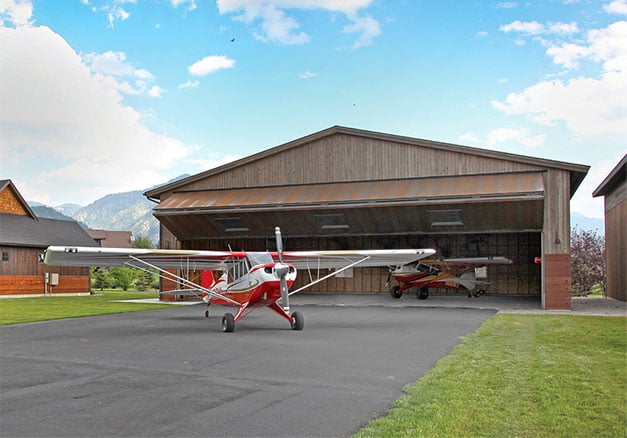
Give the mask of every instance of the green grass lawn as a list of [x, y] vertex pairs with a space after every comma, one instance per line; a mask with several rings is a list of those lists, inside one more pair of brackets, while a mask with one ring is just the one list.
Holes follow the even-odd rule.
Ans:
[[158, 293], [130, 292], [107, 290], [94, 295], [71, 297], [47, 297], [4, 299], [0, 299], [0, 325], [4, 325], [67, 318], [91, 316], [104, 314], [133, 312], [147, 310], [157, 310], [169, 307], [173, 305], [159, 304], [123, 303], [115, 301], [122, 300], [158, 297]]
[[407, 390], [407, 394], [397, 401], [393, 410], [386, 416], [372, 421], [356, 437], [439, 436], [524, 436], [595, 437], [600, 436], [627, 437], [627, 318], [557, 315], [498, 315], [482, 325], [477, 332], [469, 336], [420, 380]]

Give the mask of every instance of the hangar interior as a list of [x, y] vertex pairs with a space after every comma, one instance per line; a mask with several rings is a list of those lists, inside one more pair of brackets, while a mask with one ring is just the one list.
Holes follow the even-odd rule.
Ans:
[[[514, 265], [488, 268], [491, 293], [540, 296], [544, 308], [570, 308], [569, 201], [588, 171], [586, 166], [400, 136], [336, 126], [234, 162], [146, 192], [148, 198], [157, 202], [154, 213], [161, 225], [161, 248], [259, 250], [274, 249], [274, 226], [281, 227], [286, 249], [354, 249], [435, 248], [441, 257], [505, 256], [513, 260]], [[384, 292], [388, 273], [386, 269], [357, 268], [314, 287], [312, 291], [347, 292]], [[296, 281], [302, 284], [308, 278], [305, 272]], [[533, 261], [540, 255], [543, 262], [540, 266]], [[164, 291], [173, 288], [163, 284]]]

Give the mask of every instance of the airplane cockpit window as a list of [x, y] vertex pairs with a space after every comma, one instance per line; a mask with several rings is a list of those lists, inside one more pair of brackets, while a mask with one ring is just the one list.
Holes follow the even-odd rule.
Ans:
[[249, 269], [247, 264], [245, 260], [242, 260], [238, 262], [234, 264], [233, 264], [229, 270], [229, 274], [233, 281], [236, 281], [249, 272]]
[[251, 267], [254, 266], [266, 264], [275, 262], [269, 252], [247, 252], [247, 258], [249, 262]]

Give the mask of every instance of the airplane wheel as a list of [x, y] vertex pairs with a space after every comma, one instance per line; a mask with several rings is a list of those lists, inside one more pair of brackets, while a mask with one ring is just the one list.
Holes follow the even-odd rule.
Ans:
[[486, 290], [480, 289], [475, 292], [475, 297], [478, 297], [484, 294]]
[[234, 317], [231, 313], [227, 313], [223, 316], [222, 323], [222, 331], [225, 332], [233, 332], [235, 327]]
[[427, 299], [429, 295], [429, 291], [427, 287], [423, 287], [419, 289], [418, 290], [416, 293], [417, 298], [421, 300]]
[[205, 312], [205, 317], [208, 318], [209, 316], [209, 312], [207, 309]]
[[291, 328], [294, 330], [303, 330], [304, 326], [304, 318], [301, 312], [296, 311], [292, 313], [291, 318], [292, 316]]
[[397, 285], [390, 288], [390, 294], [393, 298], [397, 299], [401, 298], [402, 294], [402, 291], [400, 290], [400, 286]]

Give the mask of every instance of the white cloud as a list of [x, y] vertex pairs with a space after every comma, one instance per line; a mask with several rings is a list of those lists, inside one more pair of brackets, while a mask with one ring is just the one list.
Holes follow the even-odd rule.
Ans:
[[110, 29], [115, 29], [115, 22], [119, 20], [124, 21], [128, 19], [130, 15], [125, 9], [118, 5], [106, 5], [103, 9], [107, 14]]
[[342, 13], [346, 15], [351, 23], [342, 28], [344, 33], [357, 33], [358, 37], [353, 47], [357, 48], [371, 44], [372, 39], [381, 33], [379, 22], [370, 16], [359, 16], [358, 11], [371, 5], [374, 0], [345, 0], [341, 1], [333, 0], [217, 0], [218, 9], [220, 14], [230, 14], [241, 13], [232, 19], [251, 25], [258, 20], [262, 22], [259, 29], [253, 32], [254, 36], [261, 41], [282, 44], [303, 44], [309, 41], [309, 35], [303, 31], [299, 31], [300, 25], [294, 18], [286, 14], [286, 10], [294, 9], [299, 10], [309, 10], [320, 9], [335, 13]]
[[[0, 156], [4, 157], [3, 171], [28, 176], [30, 186], [38, 189], [41, 199], [51, 198], [82, 203], [114, 191], [123, 191], [146, 187], [164, 181], [164, 173], [177, 162], [190, 154], [193, 148], [174, 138], [156, 133], [147, 128], [139, 112], [123, 103], [118, 84], [104, 78], [115, 78], [100, 72], [91, 73], [93, 62], [88, 66], [62, 37], [45, 26], [22, 26], [14, 28], [0, 27], [0, 85]], [[99, 63], [100, 71], [128, 73], [126, 63]], [[132, 69], [142, 80], [147, 76], [144, 70]], [[123, 61], [119, 55], [107, 59]]]
[[13, 25], [17, 26], [22, 25], [26, 25], [31, 23], [31, 19], [33, 7], [30, 0], [17, 1], [11, 0], [0, 0], [0, 25]]
[[215, 55], [213, 56], [208, 56], [196, 62], [190, 66], [188, 68], [189, 73], [196, 76], [205, 76], [218, 70], [223, 69], [231, 68], [235, 65], [235, 61], [225, 56], [219, 55]]
[[574, 77], [565, 81], [559, 80], [543, 81], [527, 88], [521, 92], [511, 93], [502, 102], [492, 101], [494, 107], [510, 115], [526, 115], [531, 121], [548, 127], [563, 121], [574, 134], [584, 135], [627, 134], [627, 21], [619, 21], [605, 28], [592, 30], [587, 33], [585, 44], [564, 44], [549, 47], [546, 53], [553, 58], [553, 62], [569, 68], [577, 68], [581, 59], [601, 63], [602, 73], [597, 77]]
[[177, 8], [181, 5], [187, 5], [186, 8], [187, 11], [191, 11], [196, 9], [197, 7], [195, 0], [170, 0], [171, 3], [173, 7]]
[[148, 93], [149, 96], [154, 97], [161, 98], [165, 91], [165, 90], [160, 87], [156, 85], [152, 87], [151, 87]]
[[523, 33], [531, 35], [537, 35], [546, 32], [546, 29], [544, 25], [540, 23], [535, 21], [527, 22], [521, 22], [519, 19], [506, 25], [501, 25], [498, 29], [505, 33], [516, 32]]
[[312, 78], [317, 76], [318, 74], [308, 70], [303, 73], [302, 73], [298, 76], [303, 79], [307, 79]]
[[360, 17], [351, 17], [352, 23], [343, 27], [342, 33], [356, 33], [359, 35], [353, 46], [354, 49], [370, 45], [375, 37], [381, 34], [381, 28], [379, 22], [370, 16]]
[[604, 10], [609, 13], [624, 15], [627, 15], [627, 0], [613, 0], [603, 6]]
[[199, 82], [198, 80], [192, 81], [188, 79], [186, 82], [179, 85], [178, 88], [179, 89], [194, 88], [198, 88], [199, 86]]
[[548, 27], [548, 32], [554, 34], [558, 34], [565, 35], [578, 33], [580, 31], [577, 23], [575, 22], [567, 23], [558, 22], [554, 23], [550, 23]]
[[150, 72], [144, 69], [135, 68], [131, 63], [127, 62], [126, 55], [122, 52], [107, 51], [101, 54], [91, 53], [82, 56], [83, 63], [88, 66], [93, 75], [93, 77], [122, 93], [132, 95], [147, 94], [154, 97], [157, 90], [162, 90], [158, 85], [152, 85], [155, 78]]
[[506, 9], [516, 8], [518, 7], [518, 3], [516, 2], [499, 2], [496, 6], [497, 8]]
[[490, 132], [487, 139], [487, 145], [492, 148], [501, 143], [512, 141], [527, 147], [536, 147], [544, 145], [545, 136], [543, 135], [529, 136], [528, 130], [524, 128], [517, 129], [515, 128], [497, 128]]

